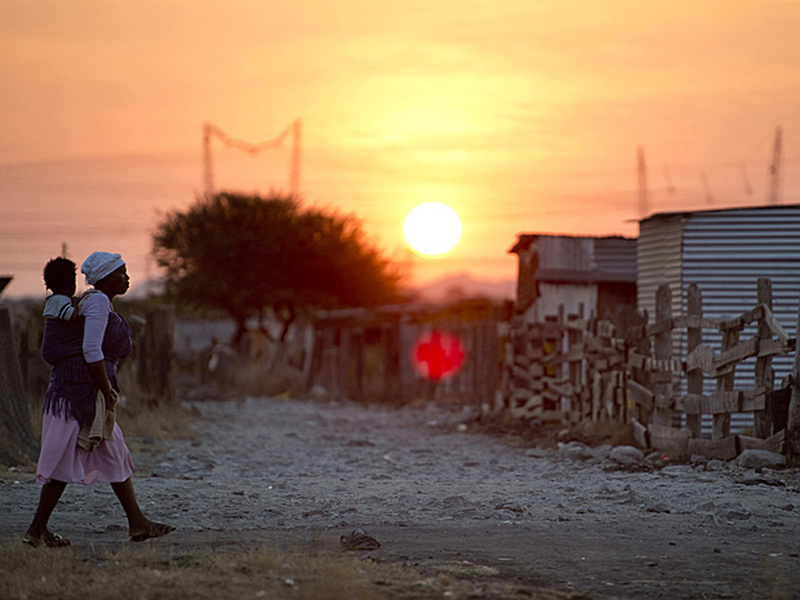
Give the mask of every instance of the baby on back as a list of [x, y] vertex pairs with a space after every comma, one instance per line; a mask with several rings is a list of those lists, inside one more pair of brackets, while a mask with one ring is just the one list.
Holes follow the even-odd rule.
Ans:
[[73, 297], [76, 290], [76, 266], [74, 262], [66, 258], [58, 257], [49, 261], [44, 267], [44, 281], [47, 289], [53, 292], [46, 299], [43, 315], [46, 318], [58, 319], [68, 321], [78, 319], [78, 310], [76, 306], [76, 301]]

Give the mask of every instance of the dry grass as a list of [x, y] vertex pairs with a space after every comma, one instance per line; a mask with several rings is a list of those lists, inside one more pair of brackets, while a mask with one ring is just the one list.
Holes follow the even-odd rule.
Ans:
[[288, 372], [276, 373], [268, 373], [264, 361], [249, 360], [241, 358], [231, 364], [230, 382], [227, 387], [228, 394], [232, 397], [267, 397], [281, 395], [291, 395], [299, 391], [300, 387]]
[[562, 599], [570, 596], [551, 590], [533, 590], [495, 580], [496, 571], [463, 561], [423, 573], [411, 566], [375, 563], [351, 554], [313, 556], [263, 547], [234, 553], [213, 553], [207, 550], [201, 554], [176, 556], [168, 546], [135, 546], [117, 551], [69, 548], [57, 549], [31, 549], [15, 541], [0, 545], [0, 598], [40, 598], [83, 599], [87, 598], [232, 599], [250, 598], [316, 600], [374, 599], [391, 598], [411, 600], [429, 598], [519, 598]]
[[136, 403], [127, 403], [118, 407], [117, 420], [125, 433], [126, 437], [146, 437], [154, 439], [169, 439], [190, 438], [194, 435], [191, 426], [199, 413], [194, 409], [190, 409], [178, 404], [170, 405], [149, 406]]
[[352, 556], [318, 558], [261, 548], [236, 556], [207, 553], [195, 556], [174, 556], [155, 547], [134, 548], [118, 551], [80, 552], [72, 547], [55, 550], [29, 548], [17, 542], [0, 547], [0, 596], [4, 598], [209, 598], [289, 598], [310, 599], [381, 598], [378, 581], [384, 576], [378, 570], [396, 579], [399, 569], [360, 562]]

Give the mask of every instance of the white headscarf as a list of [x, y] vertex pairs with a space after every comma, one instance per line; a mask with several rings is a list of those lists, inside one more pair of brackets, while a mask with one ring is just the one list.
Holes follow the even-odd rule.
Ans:
[[101, 251], [95, 251], [86, 258], [82, 264], [81, 271], [85, 276], [86, 285], [93, 285], [126, 264], [120, 254]]

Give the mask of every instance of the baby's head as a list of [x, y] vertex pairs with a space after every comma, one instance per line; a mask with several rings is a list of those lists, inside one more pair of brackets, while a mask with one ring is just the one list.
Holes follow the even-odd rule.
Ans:
[[73, 261], [62, 257], [57, 257], [49, 261], [44, 268], [44, 280], [46, 287], [54, 293], [69, 296], [74, 296], [76, 289], [76, 266]]

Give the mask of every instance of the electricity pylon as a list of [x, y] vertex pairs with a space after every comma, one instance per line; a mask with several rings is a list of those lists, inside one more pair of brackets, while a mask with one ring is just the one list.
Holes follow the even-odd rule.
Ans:
[[211, 139], [213, 135], [227, 146], [247, 152], [251, 154], [255, 154], [263, 150], [281, 147], [285, 139], [291, 134], [292, 138], [292, 149], [290, 161], [290, 189], [292, 197], [297, 198], [299, 194], [300, 178], [300, 164], [301, 160], [300, 143], [302, 127], [301, 119], [297, 119], [279, 134], [276, 138], [255, 144], [241, 141], [233, 138], [211, 123], [206, 122], [203, 126], [203, 142], [204, 193], [206, 198], [211, 198], [214, 192], [214, 185], [213, 164], [211, 148]]

